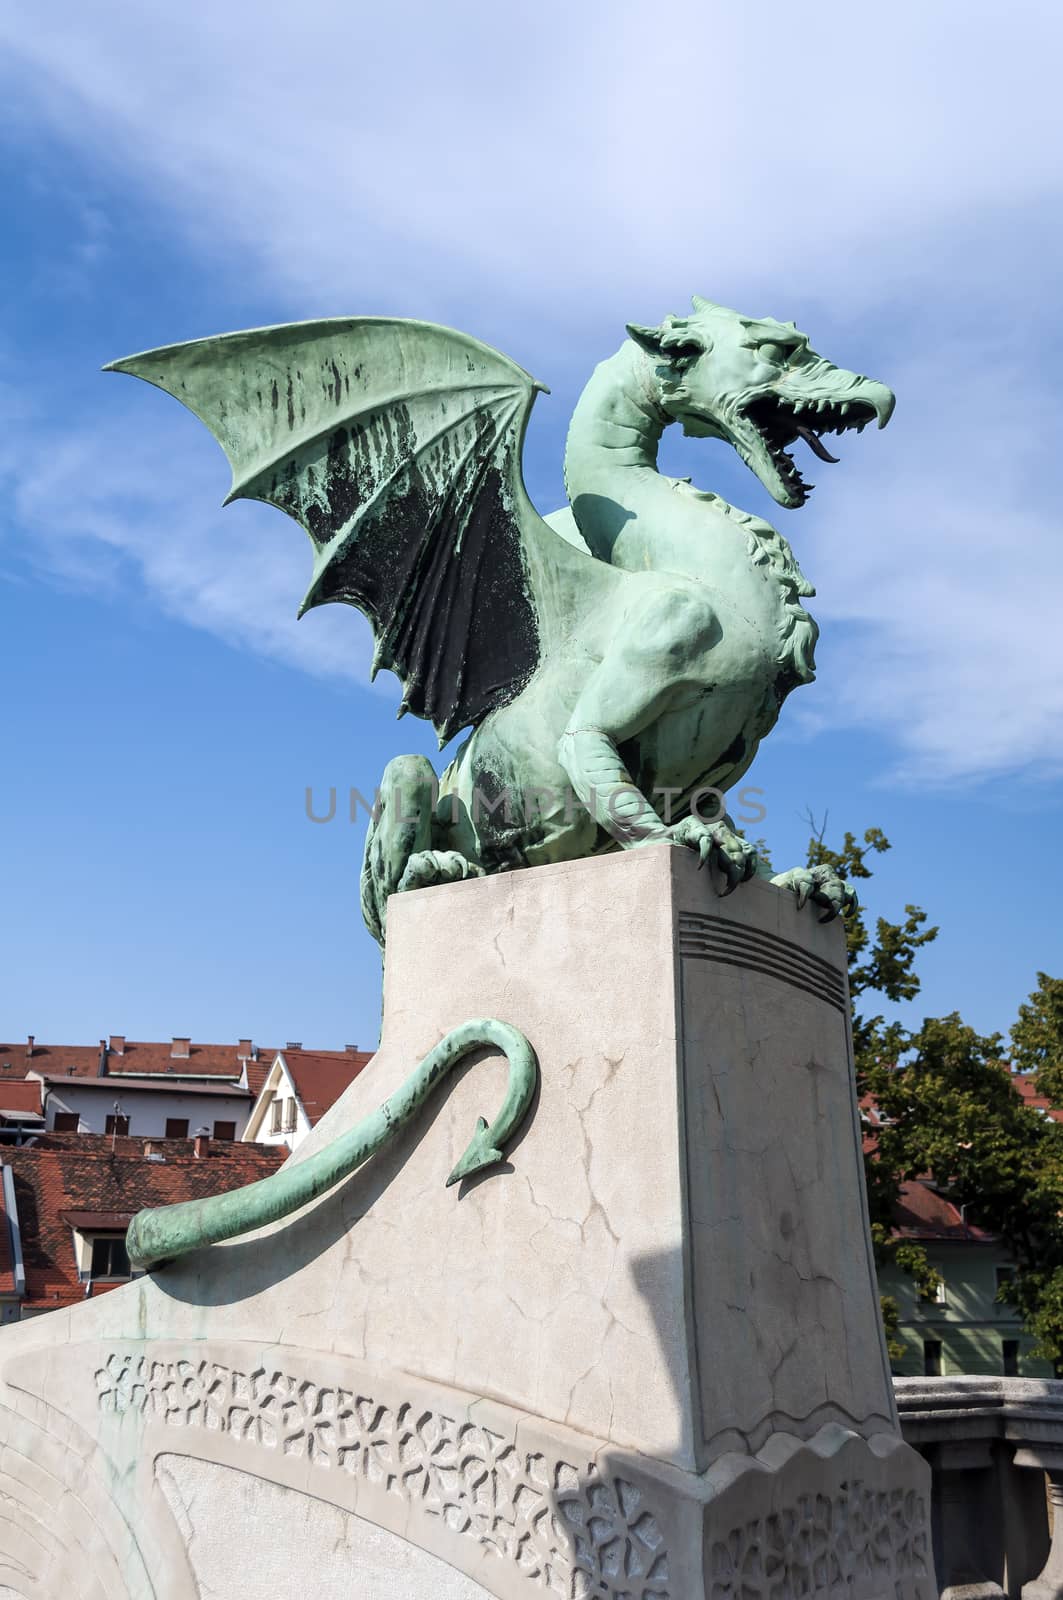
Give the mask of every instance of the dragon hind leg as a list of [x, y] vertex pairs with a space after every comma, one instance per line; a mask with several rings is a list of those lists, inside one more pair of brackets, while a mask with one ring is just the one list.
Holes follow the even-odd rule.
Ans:
[[398, 889], [410, 857], [431, 847], [432, 839], [432, 817], [438, 785], [434, 770], [426, 757], [410, 755], [395, 758], [388, 763], [381, 780], [378, 797], [366, 839], [361, 878], [361, 907], [366, 926], [379, 944], [384, 944], [387, 898]]
[[384, 945], [388, 897], [393, 893], [481, 875], [483, 870], [458, 851], [436, 849], [435, 811], [439, 780], [426, 757], [409, 755], [393, 759], [386, 768], [380, 784], [379, 799], [367, 833], [361, 880], [361, 907], [366, 926], [379, 944]]

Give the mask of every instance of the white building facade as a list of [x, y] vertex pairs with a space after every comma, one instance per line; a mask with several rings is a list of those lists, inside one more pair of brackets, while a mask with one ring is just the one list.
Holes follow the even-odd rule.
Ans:
[[41, 1078], [46, 1131], [71, 1132], [167, 1138], [192, 1138], [203, 1132], [218, 1140], [240, 1140], [244, 1136], [253, 1102], [252, 1092], [236, 1083], [124, 1077], [51, 1077], [41, 1074], [29, 1074]]

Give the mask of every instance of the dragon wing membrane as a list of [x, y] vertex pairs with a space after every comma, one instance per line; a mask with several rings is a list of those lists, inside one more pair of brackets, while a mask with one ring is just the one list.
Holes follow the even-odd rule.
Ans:
[[403, 708], [433, 722], [442, 744], [517, 694], [539, 664], [539, 622], [529, 570], [529, 545], [548, 529], [531, 504], [520, 473], [523, 439], [538, 384], [514, 362], [468, 336], [429, 323], [369, 317], [322, 320], [235, 333], [162, 348], [111, 363], [107, 369], [139, 376], [179, 399], [204, 422], [224, 449], [233, 471], [232, 498], [260, 499], [289, 513], [309, 534], [315, 549], [313, 577], [299, 613], [329, 601], [349, 602], [368, 616], [375, 638], [373, 669], [392, 668], [403, 682]]

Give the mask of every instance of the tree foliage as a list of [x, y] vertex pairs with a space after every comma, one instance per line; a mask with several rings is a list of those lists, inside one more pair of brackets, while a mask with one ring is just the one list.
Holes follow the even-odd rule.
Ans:
[[[919, 950], [937, 937], [938, 927], [927, 927], [927, 913], [913, 904], [904, 906], [904, 920], [895, 923], [878, 916], [872, 936], [863, 904], [846, 922], [850, 991], [854, 1001], [861, 995], [879, 996], [893, 1002], [915, 999], [921, 984], [914, 966]], [[825, 843], [826, 820], [818, 832], [812, 819], [813, 832], [808, 847], [808, 866], [829, 865], [850, 883], [870, 879], [874, 874], [868, 858], [890, 851], [891, 845], [882, 830], [873, 826], [864, 832], [862, 842], [851, 832], [846, 832], [840, 849], [834, 850]], [[858, 1080], [873, 1062], [886, 1056], [896, 1059], [907, 1037], [898, 1023], [887, 1024], [881, 1015], [865, 1015], [854, 1006], [853, 1015], [854, 1048]]]
[[1039, 1092], [1057, 1104], [1063, 1105], [1063, 979], [1051, 977], [1039, 971], [1037, 988], [1019, 1008], [1018, 1018], [1010, 1030], [1012, 1045], [1012, 1062], [1019, 1071], [1036, 1074]]
[[[858, 1094], [875, 1100], [881, 1121], [866, 1152], [865, 1167], [876, 1265], [893, 1264], [911, 1274], [921, 1294], [932, 1296], [940, 1280], [920, 1243], [894, 1237], [893, 1220], [903, 1183], [923, 1179], [959, 1208], [966, 1221], [1000, 1237], [1013, 1257], [1016, 1270], [999, 1294], [1017, 1309], [1035, 1343], [1035, 1353], [1063, 1368], [1063, 1125], [1028, 1105], [1016, 1088], [1011, 1067], [1035, 1075], [1039, 1094], [1063, 1107], [1063, 980], [1043, 973], [1010, 1031], [1011, 1065], [1005, 1060], [1002, 1035], [981, 1036], [956, 1013], [924, 1020], [916, 1032], [875, 1012], [875, 1000], [910, 1001], [920, 993], [917, 957], [938, 934], [921, 908], [909, 903], [897, 922], [879, 915], [872, 924], [863, 905], [846, 925]], [[810, 817], [809, 866], [828, 864], [852, 883], [872, 878], [874, 859], [891, 848], [881, 828], [868, 828], [860, 838], [848, 831], [837, 850], [826, 843], [825, 830]], [[900, 1355], [897, 1302], [883, 1296], [882, 1311], [891, 1357]]]
[[924, 1175], [973, 1222], [1005, 1241], [1016, 1264], [1013, 1278], [1001, 1289], [1001, 1296], [1015, 1306], [1036, 1343], [1036, 1353], [1057, 1363], [1063, 1360], [1063, 1126], [1027, 1105], [1015, 1087], [1011, 1070], [1001, 1059], [1001, 1035], [981, 1037], [956, 1015], [927, 1021], [912, 1040], [913, 1058], [899, 1069], [874, 1074], [873, 1089], [883, 1110], [897, 1121], [880, 1135], [880, 1155], [890, 1167], [910, 1177]]
[[[955, 1013], [927, 1021], [909, 1038], [905, 1061], [895, 1064], [884, 1060], [868, 1069], [866, 1083], [883, 1119], [874, 1166], [881, 1203], [888, 1203], [891, 1185], [920, 1177], [957, 1206], [966, 1221], [1002, 1239], [1014, 1259], [1014, 1274], [999, 1293], [1016, 1308], [1035, 1343], [1035, 1353], [1057, 1364], [1063, 1361], [1063, 1126], [1026, 1103], [1016, 1088], [1010, 1065], [1002, 1059], [1002, 1035], [981, 1036]], [[1044, 1019], [1038, 998], [1052, 981], [1041, 978], [1039, 989], [1019, 1014]]]

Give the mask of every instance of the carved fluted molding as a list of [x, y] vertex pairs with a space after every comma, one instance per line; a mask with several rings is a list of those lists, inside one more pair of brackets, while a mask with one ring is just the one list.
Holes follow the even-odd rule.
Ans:
[[[943, 1600], [1063, 1600], [1063, 1381], [997, 1377], [901, 1378], [894, 1381], [903, 1435], [930, 1463], [933, 1474], [933, 1523], [936, 1563]], [[1052, 1501], [1054, 1530], [1050, 1535], [1048, 1503]]]

